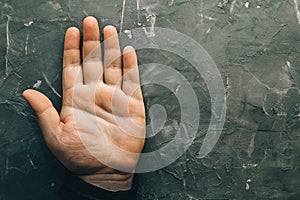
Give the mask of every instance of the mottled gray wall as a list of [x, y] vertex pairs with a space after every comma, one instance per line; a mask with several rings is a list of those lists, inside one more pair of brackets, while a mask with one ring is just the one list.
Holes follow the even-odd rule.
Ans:
[[[42, 82], [38, 89], [52, 99], [57, 109], [60, 109], [62, 47], [64, 34], [67, 27], [74, 25], [80, 27], [82, 19], [87, 15], [94, 15], [100, 19], [101, 25], [112, 24], [123, 30], [144, 26], [153, 26], [169, 28], [184, 33], [199, 42], [209, 53], [216, 63], [222, 75], [227, 91], [227, 114], [225, 127], [220, 139], [211, 153], [203, 159], [196, 158], [204, 137], [210, 117], [210, 97], [206, 86], [202, 78], [188, 62], [168, 52], [146, 50], [138, 51], [141, 65], [153, 61], [173, 67], [187, 78], [196, 92], [200, 105], [201, 115], [200, 128], [196, 139], [188, 151], [177, 161], [164, 169], [140, 176], [139, 191], [139, 199], [300, 199], [300, 95], [298, 89], [300, 85], [300, 14], [296, 0], [252, 0], [248, 2], [244, 0], [131, 0], [124, 1], [102, 0], [59, 0], [55, 1], [39, 0], [0, 0], [0, 114], [0, 199], [55, 199], [63, 177], [63, 168], [50, 153], [43, 140], [33, 112], [20, 95], [25, 88], [32, 88], [38, 80]], [[160, 134], [148, 140], [145, 151], [155, 150], [171, 140], [180, 121], [180, 112], [176, 98], [172, 92], [158, 86], [152, 85], [143, 88], [147, 108], [158, 103], [164, 105], [168, 114], [168, 120]]]

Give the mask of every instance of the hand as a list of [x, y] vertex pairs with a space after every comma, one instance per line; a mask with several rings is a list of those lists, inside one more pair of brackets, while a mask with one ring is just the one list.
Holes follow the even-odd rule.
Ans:
[[145, 111], [142, 94], [140, 87], [136, 52], [132, 47], [126, 47], [121, 55], [116, 29], [111, 26], [104, 27], [104, 60], [101, 56], [100, 34], [97, 19], [88, 16], [83, 22], [83, 43], [82, 52], [83, 66], [81, 66], [80, 33], [78, 29], [73, 27], [69, 28], [65, 34], [62, 80], [63, 96], [60, 116], [49, 99], [41, 93], [31, 89], [24, 91], [23, 95], [36, 113], [43, 135], [48, 146], [53, 153], [68, 169], [81, 177], [85, 181], [104, 189], [114, 191], [130, 189], [138, 159], [144, 145], [145, 131]]

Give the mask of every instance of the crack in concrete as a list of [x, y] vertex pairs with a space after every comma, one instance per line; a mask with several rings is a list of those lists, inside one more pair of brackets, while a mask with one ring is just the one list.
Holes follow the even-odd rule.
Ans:
[[6, 78], [9, 74], [9, 65], [8, 67], [9, 62], [9, 58], [8, 58], [10, 47], [10, 36], [9, 25], [11, 18], [11, 16], [7, 15], [6, 31], [6, 36], [7, 44], [6, 48], [5, 63], [5, 72]]
[[120, 29], [120, 33], [122, 33], [123, 29], [124, 17], [126, 2], [126, 0], [123, 0], [122, 9], [121, 18]]
[[300, 23], [300, 12], [298, 4], [298, 0], [294, 0], [294, 4], [297, 18], [299, 25]]
[[63, 98], [61, 96], [57, 91], [52, 85], [44, 73], [42, 73], [43, 77], [45, 80], [47, 84], [53, 92], [54, 94], [60, 98]]

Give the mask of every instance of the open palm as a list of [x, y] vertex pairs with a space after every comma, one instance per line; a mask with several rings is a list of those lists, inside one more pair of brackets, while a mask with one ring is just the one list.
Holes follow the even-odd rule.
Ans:
[[104, 28], [104, 56], [102, 60], [99, 28], [96, 18], [88, 17], [83, 21], [83, 41], [82, 54], [80, 48], [80, 33], [78, 29], [73, 27], [68, 29], [65, 36], [64, 49], [62, 84], [63, 88], [63, 103], [60, 116], [48, 98], [35, 90], [26, 90], [23, 95], [37, 114], [40, 126], [47, 144], [53, 153], [68, 169], [77, 174], [86, 181], [108, 190], [128, 190], [131, 186], [135, 167], [138, 161], [139, 155], [144, 145], [145, 131], [145, 112], [140, 85], [136, 53], [132, 47], [126, 47], [121, 55], [116, 29], [110, 25]]

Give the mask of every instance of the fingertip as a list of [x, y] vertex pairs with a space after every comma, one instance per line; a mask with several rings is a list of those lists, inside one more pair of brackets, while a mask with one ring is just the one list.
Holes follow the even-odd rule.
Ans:
[[124, 66], [125, 68], [129, 66], [136, 65], [137, 61], [137, 57], [136, 52], [134, 48], [135, 47], [130, 46], [126, 46], [123, 50], [123, 56]]
[[71, 40], [73, 41], [74, 39], [77, 40], [80, 38], [80, 32], [78, 28], [74, 27], [69, 27], [66, 32], [65, 37], [66, 40]]
[[80, 45], [80, 32], [78, 28], [74, 27], [71, 27], [67, 29], [65, 36], [64, 46], [64, 50], [75, 49], [79, 49]]
[[117, 30], [114, 26], [110, 25], [106, 25], [108, 26], [105, 26], [103, 30], [104, 34], [109, 36], [117, 34]]
[[98, 23], [97, 19], [95, 17], [91, 16], [87, 16], [83, 21], [83, 25], [93, 25], [94, 23]]
[[84, 31], [88, 31], [95, 30], [95, 27], [99, 28], [98, 27], [98, 22], [96, 18], [91, 16], [86, 17], [83, 21], [83, 29]]
[[66, 32], [66, 33], [71, 34], [80, 33], [79, 29], [76, 27], [69, 27]]
[[45, 110], [49, 107], [52, 106], [52, 102], [43, 94], [35, 90], [31, 89], [26, 89], [22, 94], [27, 102], [28, 102], [33, 109], [38, 114], [42, 113]]
[[27, 95], [29, 91], [27, 90], [26, 90], [22, 92], [22, 96], [24, 97], [27, 96]]
[[35, 112], [37, 116], [40, 126], [46, 141], [48, 145], [54, 142], [52, 142], [55, 137], [53, 137], [59, 130], [60, 119], [59, 115], [55, 108], [53, 106], [51, 101], [43, 94], [35, 90], [31, 89], [26, 89], [22, 94], [23, 96], [31, 107]]
[[34, 97], [38, 96], [41, 97], [39, 96], [44, 96], [44, 95], [37, 91], [33, 89], [26, 89], [22, 94], [25, 99], [29, 101], [31, 101]]
[[32, 89], [25, 89], [27, 90], [23, 91], [22, 95], [25, 99], [29, 99], [28, 98], [32, 93], [32, 92], [36, 91]]
[[105, 49], [117, 49], [118, 51], [118, 55], [121, 52], [120, 47], [118, 35], [117, 29], [114, 26], [110, 25], [106, 25], [103, 30], [104, 40], [104, 45]]
[[96, 18], [91, 16], [87, 16], [83, 21], [83, 40], [86, 41], [99, 41], [100, 39], [100, 34], [98, 22]]
[[123, 50], [123, 54], [126, 54], [135, 52], [135, 51], [134, 47], [130, 46], [126, 46]]

